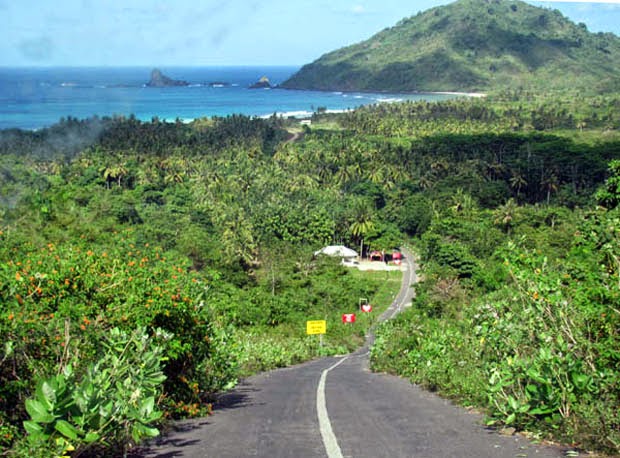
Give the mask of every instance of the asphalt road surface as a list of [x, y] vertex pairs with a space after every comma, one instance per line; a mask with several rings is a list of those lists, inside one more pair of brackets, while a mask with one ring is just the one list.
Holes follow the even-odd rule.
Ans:
[[[420, 457], [559, 457], [564, 455], [563, 450], [534, 444], [519, 436], [504, 436], [485, 428], [480, 415], [470, 413], [398, 377], [370, 372], [368, 368], [368, 346], [351, 355], [317, 360], [293, 367], [269, 372], [248, 378], [233, 391], [222, 396], [215, 405], [214, 414], [207, 418], [184, 421], [175, 424], [173, 431], [153, 442], [149, 448], [141, 451], [138, 455], [146, 458], [259, 457], [326, 457], [331, 458]], [[406, 252], [407, 269], [404, 273], [403, 286], [399, 294], [382, 318], [390, 318], [410, 303], [414, 293], [411, 286], [416, 280], [411, 254]]]

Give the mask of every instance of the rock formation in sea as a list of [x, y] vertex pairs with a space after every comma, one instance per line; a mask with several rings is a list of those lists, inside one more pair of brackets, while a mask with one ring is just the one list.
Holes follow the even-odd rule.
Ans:
[[248, 88], [253, 89], [271, 88], [272, 86], [269, 80], [266, 76], [262, 76], [257, 82], [253, 84]]
[[188, 86], [189, 84], [188, 82], [181, 80], [175, 80], [166, 76], [158, 69], [152, 69], [150, 81], [145, 85], [148, 87], [167, 87], [184, 86]]

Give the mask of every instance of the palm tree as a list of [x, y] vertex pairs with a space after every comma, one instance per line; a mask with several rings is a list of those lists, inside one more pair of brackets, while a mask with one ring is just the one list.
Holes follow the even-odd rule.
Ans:
[[576, 127], [581, 131], [583, 131], [583, 128], [586, 127], [587, 124], [586, 123], [584, 120], [581, 120], [576, 123]]
[[512, 175], [509, 181], [510, 186], [515, 190], [516, 190], [517, 195], [517, 199], [518, 198], [520, 197], [520, 193], [523, 186], [527, 186], [528, 183], [518, 170], [514, 170], [510, 172], [512, 173]]
[[553, 173], [542, 180], [541, 184], [546, 192], [546, 202], [549, 206], [551, 193], [557, 191], [559, 185], [559, 181], [557, 175]]
[[353, 222], [350, 224], [349, 229], [354, 238], [360, 242], [360, 256], [363, 256], [364, 238], [368, 233], [374, 229], [375, 225], [373, 218], [373, 214], [372, 207], [369, 202], [362, 199], [355, 200], [353, 207]]
[[471, 214], [475, 208], [476, 204], [473, 198], [461, 188], [457, 188], [456, 192], [451, 196], [452, 203], [451, 210], [456, 213]]
[[511, 198], [503, 205], [499, 207], [495, 210], [493, 214], [494, 218], [494, 224], [501, 227], [504, 232], [510, 234], [511, 230], [514, 225], [514, 219], [516, 211], [518, 207], [515, 201]]
[[127, 175], [128, 171], [123, 163], [115, 165], [107, 166], [102, 169], [103, 177], [106, 181], [106, 185], [109, 190], [110, 187], [110, 182], [116, 181], [118, 186], [121, 187], [122, 178]]

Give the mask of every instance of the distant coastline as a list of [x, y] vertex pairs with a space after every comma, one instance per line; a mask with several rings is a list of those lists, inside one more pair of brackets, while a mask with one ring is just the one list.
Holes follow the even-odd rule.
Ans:
[[482, 98], [487, 96], [487, 93], [477, 92], [442, 91], [394, 91], [396, 92], [381, 90], [353, 90], [331, 89], [312, 89], [292, 88], [280, 86], [273, 86], [273, 89], [280, 89], [288, 91], [306, 91], [329, 93], [354, 94], [384, 94], [408, 96], [417, 95], [430, 95], [463, 96], [475, 98]]
[[66, 68], [29, 67], [25, 68], [0, 68], [0, 100], [4, 101], [0, 109], [0, 129], [12, 129], [37, 130], [51, 126], [69, 118], [81, 120], [97, 116], [133, 116], [142, 122], [153, 119], [188, 122], [194, 119], [239, 114], [249, 116], [271, 116], [275, 112], [279, 116], [310, 116], [320, 108], [332, 112], [348, 111], [360, 106], [409, 100], [439, 101], [457, 97], [451, 94], [392, 93], [383, 91], [361, 92], [295, 90], [279, 87], [287, 90], [248, 90], [248, 87], [264, 75], [276, 86], [290, 76], [297, 67], [178, 67], [162, 68], [165, 73], [189, 82], [189, 86], [166, 87], [161, 89], [143, 87], [150, 70], [143, 67], [85, 68], [80, 67]]

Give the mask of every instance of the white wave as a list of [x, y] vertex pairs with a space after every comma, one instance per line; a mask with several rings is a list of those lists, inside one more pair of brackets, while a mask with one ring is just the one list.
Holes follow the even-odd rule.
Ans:
[[[298, 111], [279, 112], [275, 112], [276, 116], [286, 118], [290, 117], [299, 118], [308, 118], [314, 116], [315, 112], [307, 110], [296, 110]], [[340, 113], [345, 113], [353, 110], [350, 108], [345, 109], [326, 109], [325, 113], [333, 114]], [[261, 118], [265, 119], [273, 116], [273, 113], [269, 114], [258, 116]]]
[[326, 110], [326, 113], [345, 113], [353, 110], [349, 108], [345, 108], [347, 109], [330, 109]]
[[[297, 110], [299, 111], [278, 112], [274, 113], [279, 117], [286, 117], [284, 118], [292, 117], [299, 118], [310, 117], [314, 114], [313, 113], [312, 111], [302, 110]], [[273, 114], [273, 113], [269, 114], [259, 116], [262, 118], [268, 118], [274, 115]]]
[[196, 119], [194, 118], [182, 118], [178, 117], [180, 118], [164, 118], [163, 121], [169, 123], [174, 123], [179, 119], [183, 124], [187, 124], [192, 122]]
[[403, 98], [399, 98], [395, 97], [396, 98], [379, 98], [375, 99], [377, 102], [382, 103], [394, 103], [403, 102], [404, 100]]

